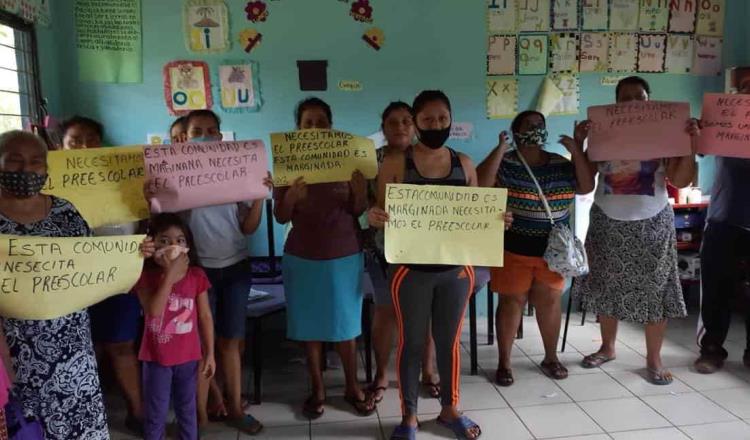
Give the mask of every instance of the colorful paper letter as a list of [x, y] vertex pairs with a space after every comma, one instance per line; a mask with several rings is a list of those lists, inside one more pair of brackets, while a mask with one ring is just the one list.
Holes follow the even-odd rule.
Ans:
[[695, 55], [691, 73], [704, 76], [716, 76], [721, 74], [722, 70], [722, 53], [723, 39], [714, 37], [697, 36], [695, 39]]
[[669, 21], [669, 0], [640, 0], [640, 7], [639, 26], [641, 31], [648, 32], [666, 32]]
[[669, 5], [670, 9], [669, 32], [692, 33], [695, 31], [696, 15], [699, 0], [670, 0]]
[[487, 19], [488, 17], [488, 34], [500, 34], [515, 33], [517, 30], [517, 0], [488, 0]]
[[511, 75], [515, 74], [516, 64], [516, 51], [517, 43], [515, 35], [490, 35], [488, 38], [487, 75]]
[[722, 37], [724, 32], [725, 0], [702, 0], [698, 2], [698, 8], [696, 30], [696, 35], [707, 36]]
[[517, 112], [518, 100], [518, 80], [512, 77], [487, 77], [487, 119], [497, 119], [510, 118], [514, 117]]
[[170, 114], [177, 116], [185, 115], [193, 110], [210, 109], [213, 105], [208, 66], [205, 62], [197, 61], [173, 61], [165, 65], [163, 73], [164, 79], [165, 98]]
[[519, 35], [519, 53], [518, 57], [519, 61], [518, 71], [519, 75], [538, 75], [547, 73], [548, 57], [548, 39], [547, 35], [537, 34], [539, 35]]
[[550, 25], [550, 0], [517, 0], [518, 8], [518, 30], [521, 32], [544, 32], [549, 31]]
[[609, 61], [609, 72], [635, 72], [637, 65], [638, 41], [638, 34], [632, 33], [610, 33]]
[[692, 67], [694, 54], [694, 39], [692, 35], [687, 35], [669, 34], [667, 40], [666, 65], [666, 72], [676, 74], [686, 74], [690, 72]]
[[750, 158], [750, 99], [749, 95], [725, 94], [704, 94], [701, 120], [702, 124], [701, 135], [698, 142], [698, 152], [703, 154], [721, 156], [745, 158]]
[[553, 0], [552, 11], [552, 29], [556, 31], [577, 30], [578, 28], [578, 0]]
[[610, 25], [609, 29], [612, 31], [638, 31], [639, 7], [639, 0], [610, 0]]
[[227, 7], [223, 0], [187, 0], [184, 5], [183, 17], [186, 46], [191, 52], [208, 53], [224, 52], [230, 49], [229, 32], [229, 23]]
[[550, 35], [550, 71], [554, 73], [569, 73], [578, 71], [579, 41], [579, 34], [575, 33], [554, 33]]
[[589, 32], [581, 34], [580, 53], [579, 57], [580, 67], [580, 72], [605, 72], [608, 70], [609, 60], [608, 56], [609, 46], [609, 35], [606, 33]]
[[579, 79], [577, 75], [571, 74], [556, 74], [551, 76], [551, 80], [562, 94], [561, 98], [549, 114], [551, 115], [577, 115], [579, 112]]
[[608, 0], [581, 0], [581, 13], [582, 17], [581, 24], [581, 29], [585, 31], [593, 31], [608, 30]]
[[244, 62], [233, 64], [224, 64], [219, 67], [219, 73], [221, 100], [221, 105], [223, 110], [232, 112], [253, 111], [257, 111], [260, 107], [261, 103], [257, 85], [258, 85], [254, 63], [249, 63]]
[[638, 64], [638, 72], [664, 72], [665, 66], [665, 55], [667, 34], [639, 34]]

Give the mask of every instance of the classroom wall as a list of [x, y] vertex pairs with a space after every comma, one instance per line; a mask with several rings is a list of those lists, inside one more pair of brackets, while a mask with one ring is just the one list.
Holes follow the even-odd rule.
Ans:
[[[144, 83], [138, 84], [80, 83], [78, 79], [74, 32], [73, 1], [53, 2], [53, 25], [48, 29], [40, 29], [39, 38], [43, 88], [53, 114], [63, 117], [78, 113], [97, 118], [106, 125], [108, 143], [115, 145], [143, 143], [147, 132], [165, 132], [172, 118], [168, 115], [163, 96], [162, 66], [169, 61], [180, 59], [206, 60], [214, 71], [220, 61], [250, 59], [258, 62], [263, 106], [259, 113], [228, 114], [217, 110], [224, 122], [222, 128], [236, 132], [237, 138], [260, 138], [268, 142], [269, 132], [294, 129], [293, 112], [295, 104], [309, 94], [298, 90], [296, 60], [324, 59], [329, 61], [329, 91], [314, 93], [333, 105], [335, 128], [369, 136], [379, 129], [379, 114], [389, 101], [400, 99], [410, 101], [422, 89], [441, 88], [452, 98], [455, 122], [472, 122], [476, 131], [473, 140], [453, 142], [453, 146], [480, 161], [497, 142], [497, 132], [508, 128], [510, 120], [486, 120], [485, 115], [485, 57], [486, 53], [485, 0], [373, 0], [375, 25], [385, 32], [385, 46], [377, 53], [360, 39], [369, 26], [355, 21], [348, 15], [349, 5], [341, 0], [288, 0], [268, 2], [270, 14], [266, 23], [253, 24], [246, 20], [244, 13], [245, 0], [225, 0], [230, 9], [233, 46], [231, 52], [213, 55], [197, 55], [186, 51], [183, 37], [180, 0], [142, 0]], [[652, 83], [653, 99], [690, 101], [695, 116], [699, 114], [703, 92], [723, 90], [723, 78], [651, 74], [644, 76]], [[746, 0], [728, 0], [724, 51], [726, 66], [750, 62], [748, 18], [750, 6]], [[585, 74], [580, 77], [581, 115], [549, 118], [550, 139], [554, 141], [559, 134], [572, 132], [573, 121], [584, 118], [586, 106], [613, 102], [614, 87], [600, 85], [601, 74]], [[527, 76], [520, 79], [519, 109], [532, 108], [543, 76]], [[234, 41], [239, 31], [250, 26], [263, 32], [263, 44], [249, 56]], [[707, 190], [713, 177], [712, 159], [702, 159], [700, 186]], [[365, 88], [360, 92], [340, 92], [335, 84], [342, 80], [359, 80]], [[265, 234], [253, 237], [251, 247], [259, 254], [265, 254]], [[553, 144], [550, 149], [562, 152], [562, 147]], [[278, 228], [277, 241], [281, 244], [282, 230]]]

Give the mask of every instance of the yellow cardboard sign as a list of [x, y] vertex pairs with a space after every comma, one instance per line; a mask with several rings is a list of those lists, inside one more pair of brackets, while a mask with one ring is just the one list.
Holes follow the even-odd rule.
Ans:
[[395, 264], [437, 264], [503, 267], [504, 223], [503, 217], [506, 207], [507, 189], [424, 185], [388, 184], [386, 188], [385, 208], [390, 217], [385, 229], [385, 251], [387, 262]]
[[353, 172], [358, 169], [367, 179], [376, 178], [378, 167], [374, 143], [369, 139], [339, 131], [311, 129], [282, 133], [271, 133], [271, 139], [273, 156], [274, 186], [289, 186], [298, 178], [302, 176], [307, 184], [349, 181]]
[[142, 271], [143, 260], [139, 247], [145, 236], [137, 235], [110, 237], [90, 237], [56, 238], [0, 235], [0, 316], [18, 319], [43, 320], [56, 318], [83, 309], [111, 296], [127, 292], [135, 285]]
[[143, 151], [139, 145], [129, 147], [112, 147], [92, 149], [50, 151], [48, 158], [49, 178], [43, 192], [69, 200], [78, 210], [91, 227], [95, 228], [104, 225], [132, 222], [147, 218], [150, 212], [143, 195], [143, 186], [145, 177]]

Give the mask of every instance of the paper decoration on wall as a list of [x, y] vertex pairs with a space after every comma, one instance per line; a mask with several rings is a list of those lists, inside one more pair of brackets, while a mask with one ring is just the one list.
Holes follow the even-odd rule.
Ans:
[[521, 32], [545, 32], [550, 30], [550, 0], [517, 0], [518, 10], [518, 30]]
[[361, 22], [370, 23], [373, 21], [372, 16], [373, 9], [368, 0], [357, 0], [352, 3], [350, 14], [354, 19]]
[[632, 72], [636, 71], [638, 54], [638, 34], [632, 33], [610, 33], [609, 61], [609, 71], [614, 72]]
[[692, 33], [695, 31], [696, 13], [699, 1], [693, 0], [670, 0], [669, 5], [670, 9], [669, 32], [688, 33]]
[[376, 50], [379, 51], [383, 45], [385, 39], [383, 31], [380, 28], [374, 27], [369, 29], [364, 33], [362, 37], [365, 42], [371, 47]]
[[640, 34], [638, 46], [638, 72], [646, 72], [657, 73], [664, 72], [665, 66], [665, 58], [667, 38], [667, 34]]
[[609, 43], [609, 34], [601, 32], [581, 33], [579, 61], [579, 68], [580, 72], [607, 72], [609, 63], [608, 57]]
[[543, 82], [537, 100], [536, 110], [546, 116], [549, 116], [552, 111], [563, 98], [563, 93], [551, 79], [548, 75]]
[[561, 93], [562, 97], [551, 111], [550, 115], [577, 115], [579, 112], [579, 104], [580, 100], [579, 89], [579, 76], [572, 74], [556, 74], [551, 76], [550, 79]]
[[257, 73], [257, 63], [253, 62], [238, 62], [219, 65], [219, 85], [221, 97], [221, 106], [224, 111], [233, 112], [258, 111], [262, 104], [260, 96], [258, 76]]
[[511, 75], [515, 74], [516, 68], [516, 55], [517, 39], [515, 35], [489, 35], [488, 40], [487, 65], [487, 75]]
[[702, 0], [698, 2], [697, 22], [695, 31], [697, 35], [708, 36], [714, 36], [719, 37], [723, 36], [724, 30], [725, 0]]
[[323, 91], [327, 90], [327, 68], [328, 62], [324, 60], [305, 60], [303, 61], [297, 61], [298, 73], [300, 86], [300, 90], [305, 91]]
[[669, 0], [639, 0], [640, 4], [639, 27], [641, 31], [648, 32], [666, 32], [669, 21]]
[[600, 82], [601, 86], [608, 86], [613, 87], [617, 85], [622, 79], [626, 78], [626, 76], [602, 76]]
[[207, 63], [200, 61], [181, 61], [168, 62], [163, 70], [165, 98], [170, 115], [180, 116], [185, 115], [193, 110], [204, 109], [210, 109], [213, 105], [209, 69]]
[[721, 38], [701, 36], [695, 36], [695, 54], [691, 71], [694, 75], [709, 76], [713, 76], [720, 75], [722, 71], [722, 51], [723, 41]]
[[469, 122], [455, 122], [451, 124], [451, 129], [449, 139], [466, 141], [472, 139], [474, 131], [474, 127], [473, 123]]
[[518, 75], [538, 75], [547, 73], [548, 61], [548, 36], [545, 34], [538, 34], [534, 35], [520, 35], [518, 42], [519, 51], [518, 58]]
[[487, 94], [486, 98], [487, 110], [487, 118], [492, 119], [513, 118], [517, 112], [518, 102], [518, 79], [511, 77], [487, 77]]
[[170, 139], [168, 133], [148, 133], [146, 139], [146, 144], [153, 145], [159, 145], [166, 144], [170, 143]]
[[639, 0], [610, 0], [610, 24], [609, 29], [613, 31], [638, 31], [639, 7]]
[[579, 62], [578, 58], [579, 54], [579, 33], [555, 33], [550, 35], [549, 47], [550, 51], [550, 71], [555, 73], [564, 72], [577, 72]]
[[581, 29], [585, 31], [607, 30], [608, 28], [609, 13], [608, 0], [581, 0]]
[[553, 0], [552, 7], [552, 30], [559, 31], [574, 30], [578, 30], [578, 0]]
[[356, 80], [340, 80], [338, 83], [338, 87], [340, 91], [355, 92], [363, 91], [363, 87], [360, 81]]
[[260, 0], [256, 1], [249, 1], [245, 8], [246, 16], [248, 20], [255, 23], [258, 22], [264, 22], [267, 20], [269, 13], [266, 3], [263, 1]]
[[223, 0], [187, 0], [184, 7], [183, 13], [186, 43], [188, 50], [201, 53], [214, 53], [226, 51], [230, 48], [228, 10]]
[[665, 70], [667, 73], [680, 74], [685, 74], [690, 73], [692, 67], [694, 54], [694, 37], [690, 35], [668, 34], [667, 40]]
[[501, 34], [516, 33], [517, 29], [517, 0], [488, 0], [487, 18], [488, 20], [488, 34]]
[[254, 29], [246, 29], [241, 31], [239, 35], [239, 41], [240, 45], [247, 54], [251, 52], [258, 47], [259, 47], [262, 40], [262, 34]]
[[[89, 0], [76, 0], [75, 11], [81, 12], [75, 14], [75, 26], [79, 68], [79, 80], [84, 81], [94, 81], [118, 83], [141, 83], [143, 78], [142, 59], [142, 37], [141, 4], [140, 0], [99, 0], [94, 8]], [[112, 22], [121, 22], [121, 26], [113, 27]]]

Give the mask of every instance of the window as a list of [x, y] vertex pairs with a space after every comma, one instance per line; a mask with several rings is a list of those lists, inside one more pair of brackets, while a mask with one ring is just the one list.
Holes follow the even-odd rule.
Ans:
[[0, 13], [0, 132], [15, 129], [28, 129], [32, 123], [39, 124], [42, 114], [41, 97], [38, 70], [36, 39], [33, 26], [10, 14]]

